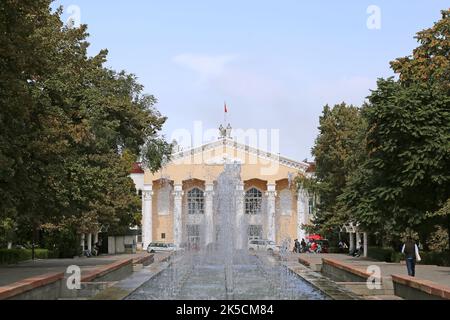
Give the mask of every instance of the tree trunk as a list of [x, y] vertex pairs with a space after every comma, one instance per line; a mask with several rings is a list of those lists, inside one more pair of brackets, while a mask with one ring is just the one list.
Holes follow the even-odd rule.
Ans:
[[448, 240], [448, 245], [449, 245], [448, 249], [449, 259], [450, 257], [450, 214], [448, 215], [447, 216], [447, 224]]
[[35, 232], [35, 228], [33, 224], [32, 239], [32, 259], [34, 262], [35, 258], [35, 237], [36, 239]]
[[34, 262], [35, 258], [35, 245], [36, 247], [37, 238], [38, 228], [36, 223], [33, 223], [32, 240], [32, 259]]

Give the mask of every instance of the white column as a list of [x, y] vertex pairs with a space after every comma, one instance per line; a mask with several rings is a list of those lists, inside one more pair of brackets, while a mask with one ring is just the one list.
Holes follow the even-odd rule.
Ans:
[[213, 204], [214, 188], [214, 184], [212, 183], [206, 183], [205, 186], [205, 244], [207, 245], [213, 242], [214, 242], [214, 231], [213, 210]]
[[81, 237], [80, 245], [82, 249], [82, 252], [84, 252], [85, 248], [85, 234], [83, 233], [82, 232]]
[[361, 236], [360, 232], [356, 232], [356, 247], [359, 251], [361, 240]]
[[180, 246], [182, 242], [182, 199], [183, 197], [182, 184], [175, 184], [174, 187], [174, 212], [173, 231], [174, 243], [176, 247]]
[[143, 249], [146, 250], [148, 245], [152, 242], [153, 237], [152, 230], [152, 199], [153, 193], [152, 188], [152, 184], [144, 184], [144, 188], [142, 192], [142, 202], [143, 200], [142, 209], [142, 235]]
[[354, 234], [353, 232], [349, 232], [349, 252], [352, 253], [355, 249]]
[[92, 250], [92, 233], [88, 233], [87, 236], [87, 249], [90, 253]]
[[267, 239], [272, 241], [276, 241], [275, 219], [275, 209], [276, 209], [275, 205], [276, 191], [275, 184], [267, 184], [267, 193], [266, 191], [267, 199], [267, 231], [268, 231], [267, 235]]
[[301, 226], [306, 224], [307, 223], [306, 218], [306, 208], [305, 199], [307, 198], [306, 193], [303, 189], [299, 189], [297, 193], [297, 237], [299, 241], [300, 241], [306, 237], [306, 233], [304, 228]]
[[94, 244], [97, 243], [98, 243], [98, 237], [99, 233], [97, 232], [95, 232], [94, 235]]
[[368, 251], [368, 243], [367, 232], [364, 232], [363, 235], [364, 251], [364, 255], [362, 256], [367, 257]]
[[236, 192], [236, 227], [235, 229], [236, 233], [235, 237], [236, 241], [235, 245], [237, 249], [243, 249], [245, 248], [244, 244], [246, 244], [248, 239], [248, 233], [246, 225], [244, 222], [244, 198], [245, 194], [244, 189], [244, 183], [242, 182], [238, 184]]

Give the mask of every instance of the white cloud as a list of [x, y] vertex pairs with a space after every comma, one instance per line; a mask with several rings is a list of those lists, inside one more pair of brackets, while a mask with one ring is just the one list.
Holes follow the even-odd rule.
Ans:
[[226, 65], [236, 59], [236, 55], [211, 55], [191, 54], [186, 53], [175, 56], [172, 60], [179, 65], [189, 69], [199, 74], [200, 77], [204, 78], [208, 78], [220, 76], [225, 70]]

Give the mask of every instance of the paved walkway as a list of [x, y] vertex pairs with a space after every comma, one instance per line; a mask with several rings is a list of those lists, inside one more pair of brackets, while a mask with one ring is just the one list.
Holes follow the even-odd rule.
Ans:
[[[20, 264], [5, 266], [0, 266], [0, 286], [2, 286], [38, 275], [55, 272], [65, 272], [68, 266], [72, 265], [76, 265], [80, 267], [83, 275], [96, 268], [105, 265], [113, 263], [119, 260], [135, 259], [149, 254], [145, 252], [140, 252], [135, 254], [107, 255], [98, 256], [98, 257], [67, 259], [53, 259], [29, 261], [18, 263]], [[154, 256], [155, 261], [162, 259], [168, 255], [164, 253], [156, 253]]]
[[[362, 271], [366, 271], [368, 266], [372, 265], [376, 265], [380, 267], [382, 277], [389, 277], [393, 274], [403, 275], [407, 275], [406, 265], [403, 263], [390, 263], [377, 261], [367, 258], [359, 258], [353, 257], [343, 254], [296, 254], [289, 258], [292, 259], [298, 259], [299, 257], [307, 261], [312, 265], [322, 264], [322, 258], [328, 258], [338, 260], [350, 265]], [[418, 264], [416, 267], [416, 278], [432, 281], [443, 286], [450, 288], [450, 267], [443, 267], [432, 265], [422, 265]]]

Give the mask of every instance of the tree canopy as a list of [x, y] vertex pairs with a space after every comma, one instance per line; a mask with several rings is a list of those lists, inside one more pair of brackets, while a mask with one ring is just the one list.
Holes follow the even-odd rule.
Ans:
[[127, 227], [134, 222], [135, 213], [139, 211], [139, 201], [132, 180], [128, 177], [132, 162], [140, 158], [152, 171], [156, 171], [170, 155], [171, 147], [159, 133], [166, 120], [155, 108], [156, 98], [143, 93], [143, 87], [134, 75], [123, 71], [118, 72], [104, 66], [107, 59], [107, 49], [92, 57], [88, 55], [87, 26], [82, 24], [79, 28], [66, 27], [61, 20], [61, 8], [55, 12], [50, 9], [51, 0], [28, 0], [22, 1], [4, 0], [0, 4], [0, 219], [13, 218], [21, 228], [29, 227], [34, 229], [49, 223], [59, 224], [65, 222], [76, 225], [79, 230], [95, 229], [102, 224], [114, 229]]
[[313, 150], [316, 160], [318, 191], [320, 198], [316, 222], [322, 226], [336, 227], [345, 219], [360, 223], [366, 229], [393, 238], [397, 237], [407, 229], [419, 231], [425, 238], [438, 224], [450, 229], [450, 216], [447, 211], [450, 191], [450, 10], [443, 10], [442, 19], [431, 27], [416, 34], [419, 45], [410, 56], [399, 58], [390, 63], [398, 78], [379, 79], [376, 86], [361, 109], [355, 108], [345, 124], [337, 118], [329, 116], [333, 113], [338, 114], [345, 104], [331, 110], [326, 107], [320, 120], [320, 132]]
[[337, 198], [342, 192], [347, 183], [347, 178], [357, 167], [364, 155], [364, 149], [363, 144], [365, 129], [365, 123], [361, 115], [360, 109], [354, 106], [341, 103], [331, 108], [327, 105], [324, 107], [322, 115], [319, 120], [319, 134], [316, 140], [312, 153], [315, 158], [316, 163], [315, 184], [315, 190], [320, 196], [314, 221], [319, 231], [323, 232], [340, 224], [345, 223], [348, 218], [345, 213], [338, 215], [338, 207]]

